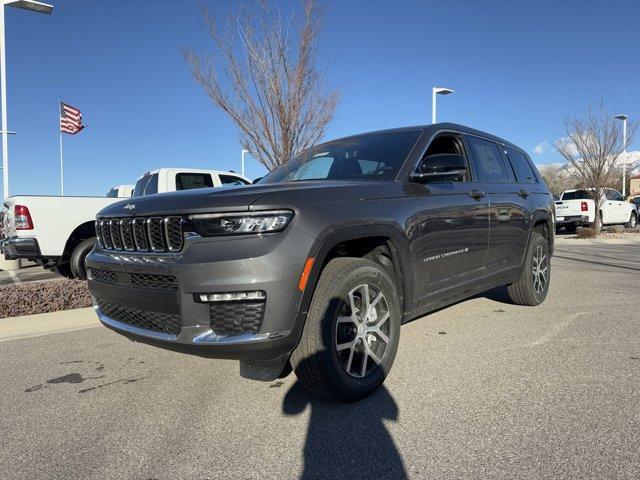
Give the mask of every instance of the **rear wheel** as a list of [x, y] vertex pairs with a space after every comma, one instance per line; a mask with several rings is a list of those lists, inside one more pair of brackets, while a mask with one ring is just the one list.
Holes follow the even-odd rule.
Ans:
[[323, 271], [314, 294], [300, 343], [292, 355], [291, 362], [297, 376], [304, 387], [311, 392], [334, 400], [355, 401], [367, 396], [383, 383], [394, 361], [399, 341], [400, 327], [400, 309], [395, 287], [389, 275], [377, 264], [369, 260], [357, 258], [339, 258], [330, 261]]
[[76, 279], [84, 280], [87, 279], [85, 261], [86, 257], [96, 244], [96, 238], [90, 238], [81, 242], [73, 251], [70, 261], [70, 265], [71, 271]]
[[513, 303], [521, 305], [534, 306], [541, 304], [544, 300], [548, 292], [550, 279], [550, 266], [549, 243], [540, 233], [534, 232], [530, 241], [525, 257], [525, 265], [518, 281], [507, 286], [508, 294]]
[[635, 213], [631, 213], [629, 221], [624, 225], [626, 229], [627, 228], [635, 228], [637, 224], [637, 216]]

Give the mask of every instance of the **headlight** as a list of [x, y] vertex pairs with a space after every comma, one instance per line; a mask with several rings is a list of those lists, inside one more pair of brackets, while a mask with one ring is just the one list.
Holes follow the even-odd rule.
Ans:
[[277, 211], [269, 211], [238, 213], [208, 214], [196, 214], [191, 216], [195, 232], [202, 236], [216, 236], [269, 233], [282, 231], [287, 225], [293, 216], [293, 212], [288, 210], [279, 210]]

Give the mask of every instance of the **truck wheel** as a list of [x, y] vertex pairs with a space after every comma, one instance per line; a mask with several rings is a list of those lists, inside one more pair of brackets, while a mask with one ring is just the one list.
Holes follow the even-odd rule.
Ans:
[[330, 261], [322, 273], [312, 300], [300, 342], [291, 357], [291, 363], [298, 378], [304, 387], [311, 392], [333, 400], [356, 401], [368, 395], [381, 385], [391, 368], [398, 348], [401, 313], [395, 287], [389, 275], [378, 265], [372, 261], [358, 258], [338, 258]]
[[73, 274], [74, 278], [81, 280], [86, 280], [86, 271], [85, 260], [87, 255], [93, 248], [96, 242], [96, 238], [90, 238], [81, 242], [73, 251], [70, 261], [70, 267]]
[[51, 268], [52, 271], [64, 277], [71, 279], [75, 278], [74, 277], [73, 273], [71, 272], [71, 268], [69, 263], [64, 263]]
[[535, 306], [541, 304], [546, 297], [548, 292], [550, 279], [550, 264], [549, 245], [547, 240], [538, 232], [534, 232], [528, 247], [525, 258], [525, 265], [518, 281], [507, 286], [508, 295], [513, 303], [520, 305]]
[[635, 213], [631, 213], [631, 215], [629, 220], [625, 225], [624, 224], [625, 228], [629, 228], [631, 229], [636, 227], [637, 223], [637, 217]]

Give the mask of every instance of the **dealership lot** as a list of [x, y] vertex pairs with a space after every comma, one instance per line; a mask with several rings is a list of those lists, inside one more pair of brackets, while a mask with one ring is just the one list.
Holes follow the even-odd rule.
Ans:
[[403, 326], [399, 354], [384, 388], [358, 404], [333, 405], [307, 395], [292, 376], [269, 384], [239, 379], [237, 362], [199, 359], [135, 344], [101, 327], [0, 342], [0, 382], [5, 388], [0, 400], [0, 470], [3, 478], [348, 478], [544, 478], [640, 478], [640, 390], [640, 244], [589, 245], [560, 240], [553, 263], [552, 288], [545, 304], [534, 309], [507, 304], [500, 289], [458, 304]]

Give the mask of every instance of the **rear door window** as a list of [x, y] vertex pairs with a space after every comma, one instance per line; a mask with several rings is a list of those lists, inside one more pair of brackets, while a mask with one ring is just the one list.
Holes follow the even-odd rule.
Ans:
[[502, 182], [506, 183], [510, 180], [508, 172], [498, 145], [491, 141], [469, 135], [467, 138], [476, 168], [477, 177], [477, 181], [482, 182]]
[[241, 178], [236, 176], [230, 175], [218, 174], [219, 177], [222, 185], [229, 186], [240, 186], [249, 184], [250, 183]]
[[516, 180], [520, 183], [536, 183], [536, 176], [526, 156], [522, 153], [510, 147], [505, 147], [507, 155], [516, 176]]
[[212, 176], [207, 173], [189, 173], [185, 172], [183, 173], [178, 173], [176, 176], [176, 190], [185, 190], [210, 187], [213, 187], [213, 183]]

